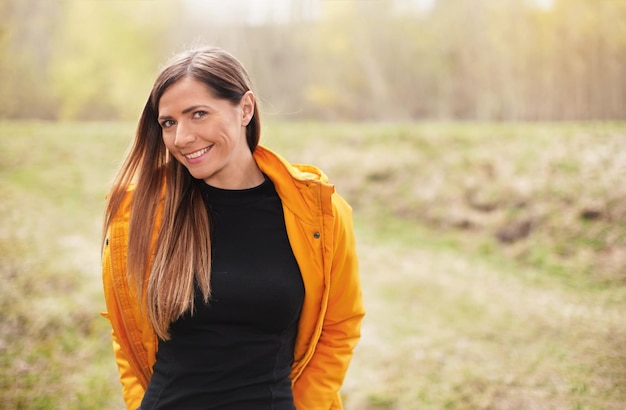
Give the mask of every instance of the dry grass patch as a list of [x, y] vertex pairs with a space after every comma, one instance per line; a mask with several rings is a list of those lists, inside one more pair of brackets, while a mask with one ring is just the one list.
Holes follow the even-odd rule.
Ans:
[[[287, 149], [288, 157], [320, 164], [358, 212], [379, 216], [382, 212], [439, 232], [452, 233], [457, 241], [471, 251], [479, 251], [489, 255], [504, 255], [526, 265], [543, 269], [573, 285], [585, 288], [591, 283], [602, 285], [622, 284], [626, 282], [626, 165], [626, 129], [618, 124], [425, 124], [414, 125], [325, 126], [312, 124], [291, 128], [270, 129], [267, 140]], [[283, 129], [294, 133], [285, 136]]]
[[610, 304], [598, 304], [598, 300], [558, 288], [539, 287], [510, 271], [457, 251], [420, 244], [421, 238], [415, 241], [416, 245], [380, 243], [370, 236], [361, 245], [364, 289], [368, 310], [361, 342], [345, 388], [349, 409], [543, 409], [566, 408], [618, 409], [626, 395], [623, 345], [626, 341], [623, 311]]

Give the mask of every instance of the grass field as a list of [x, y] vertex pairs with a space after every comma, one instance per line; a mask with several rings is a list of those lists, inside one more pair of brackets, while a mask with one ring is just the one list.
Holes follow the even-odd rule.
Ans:
[[[626, 392], [626, 124], [444, 124], [440, 123], [370, 124], [271, 123], [264, 128], [263, 142], [293, 161], [320, 165], [354, 208], [367, 311], [362, 337], [344, 387], [347, 410], [407, 409], [622, 409]], [[74, 123], [0, 122], [0, 409], [120, 409], [120, 391], [110, 345], [108, 323], [98, 315], [104, 305], [101, 293], [99, 243], [104, 194], [135, 127], [129, 123]]]

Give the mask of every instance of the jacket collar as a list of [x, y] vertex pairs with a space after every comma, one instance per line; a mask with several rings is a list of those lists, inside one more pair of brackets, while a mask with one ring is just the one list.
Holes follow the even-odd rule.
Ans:
[[328, 182], [328, 178], [319, 168], [309, 165], [292, 165], [278, 154], [262, 146], [257, 146], [254, 152], [254, 157], [259, 167], [273, 182], [284, 206], [288, 208], [303, 221], [313, 223], [316, 217], [321, 213], [332, 215], [331, 197], [334, 192], [334, 186]]

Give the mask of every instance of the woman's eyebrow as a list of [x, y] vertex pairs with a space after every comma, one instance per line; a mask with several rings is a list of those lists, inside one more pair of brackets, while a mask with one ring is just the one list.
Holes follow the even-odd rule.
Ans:
[[185, 114], [186, 114], [199, 108], [208, 108], [208, 106], [200, 104], [199, 105], [195, 105], [187, 108], [185, 109], [180, 113]]
[[[194, 105], [187, 108], [180, 112], [183, 114], [183, 115], [193, 111], [199, 108], [209, 108], [208, 106], [200, 104], [201, 105]], [[159, 115], [158, 118], [159, 121], [166, 119], [171, 119], [173, 118], [169, 115]]]

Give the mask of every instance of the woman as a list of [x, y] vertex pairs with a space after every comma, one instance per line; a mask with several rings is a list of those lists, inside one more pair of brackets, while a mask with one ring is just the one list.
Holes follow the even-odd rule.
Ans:
[[261, 123], [247, 72], [233, 56], [215, 47], [179, 53], [163, 68], [154, 85], [139, 122], [135, 140], [111, 188], [106, 209], [103, 249], [103, 286], [108, 312], [104, 314], [111, 321], [114, 351], [128, 409], [342, 409], [339, 391], [360, 334], [360, 322], [364, 316], [350, 206], [336, 193], [323, 173], [313, 166], [293, 166], [268, 149], [258, 145]]

